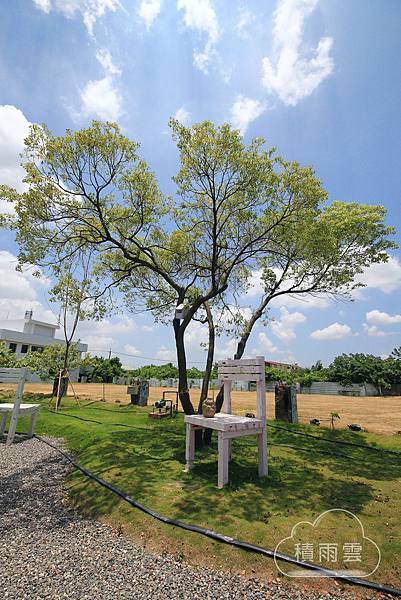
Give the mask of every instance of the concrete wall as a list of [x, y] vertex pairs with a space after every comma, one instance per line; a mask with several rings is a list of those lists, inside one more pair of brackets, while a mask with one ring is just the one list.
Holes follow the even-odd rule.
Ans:
[[335, 382], [313, 382], [310, 387], [301, 387], [301, 393], [308, 394], [337, 395], [362, 396], [374, 396], [379, 395], [377, 388], [371, 384], [354, 384], [346, 385]]

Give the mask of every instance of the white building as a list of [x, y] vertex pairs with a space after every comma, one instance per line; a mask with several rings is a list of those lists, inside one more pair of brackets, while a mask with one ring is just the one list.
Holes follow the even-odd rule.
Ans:
[[[0, 342], [2, 342], [13, 352], [19, 357], [22, 357], [30, 351], [41, 351], [47, 346], [57, 344], [65, 345], [65, 339], [55, 338], [56, 330], [61, 327], [56, 324], [46, 323], [32, 318], [32, 311], [26, 311], [24, 319], [12, 319], [0, 320]], [[87, 351], [88, 345], [83, 343], [79, 343], [75, 346], [81, 354]]]

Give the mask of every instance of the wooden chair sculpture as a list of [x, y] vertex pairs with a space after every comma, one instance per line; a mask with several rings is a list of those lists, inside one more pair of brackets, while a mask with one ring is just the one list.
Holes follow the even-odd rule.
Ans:
[[[265, 360], [262, 355], [253, 359], [234, 360], [228, 359], [219, 362], [218, 375], [219, 380], [223, 382], [224, 388], [224, 398], [223, 413], [218, 413], [212, 418], [206, 418], [198, 414], [185, 416], [186, 430], [186, 471], [192, 469], [195, 456], [195, 430], [209, 428], [217, 430], [218, 434], [218, 487], [222, 488], [229, 480], [229, 461], [231, 453], [231, 442], [233, 438], [256, 434], [258, 442], [258, 466], [259, 478], [268, 475], [267, 452], [266, 407], [265, 374]], [[231, 401], [232, 382], [237, 380], [248, 381], [256, 381], [257, 387], [257, 411], [256, 418], [243, 417], [232, 414]]]
[[0, 437], [3, 436], [8, 415], [11, 415], [10, 425], [8, 431], [6, 444], [8, 445], [12, 443], [14, 439], [17, 423], [19, 417], [27, 414], [31, 414], [28, 438], [33, 436], [37, 414], [40, 404], [21, 404], [25, 382], [28, 377], [29, 372], [28, 368], [0, 368], [0, 382], [5, 383], [16, 383], [18, 384], [14, 403], [0, 403]]

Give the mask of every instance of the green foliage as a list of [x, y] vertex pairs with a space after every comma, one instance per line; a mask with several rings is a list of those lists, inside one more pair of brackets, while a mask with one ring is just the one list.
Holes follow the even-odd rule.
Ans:
[[154, 378], [157, 379], [173, 379], [178, 377], [178, 368], [171, 363], [161, 365], [146, 365], [132, 371], [135, 377], [142, 377], [146, 379]]
[[0, 367], [5, 368], [9, 368], [18, 367], [18, 361], [15, 353], [11, 352], [7, 346], [2, 342], [0, 342]]
[[344, 384], [359, 383], [370, 383], [376, 386], [381, 390], [390, 388], [391, 384], [401, 382], [401, 360], [391, 357], [385, 359], [372, 355], [367, 355], [360, 353], [346, 355], [345, 353], [335, 358], [328, 370], [328, 377], [333, 381], [337, 381]]
[[[65, 346], [58, 344], [53, 344], [45, 347], [41, 352], [37, 351], [33, 352], [31, 351], [24, 357], [18, 360], [19, 366], [26, 366], [33, 372], [37, 373], [42, 380], [52, 379], [64, 368], [65, 356]], [[70, 346], [69, 355], [69, 370], [73, 369], [79, 366], [81, 361], [79, 352], [74, 344]]]
[[118, 357], [112, 357], [110, 360], [103, 357], [93, 356], [87, 354], [82, 361], [81, 368], [81, 375], [85, 375], [89, 382], [101, 382], [108, 383], [112, 382], [114, 377], [118, 377], [122, 376], [124, 372], [121, 361]]
[[195, 367], [190, 367], [192, 368], [187, 369], [187, 374], [188, 378], [193, 379], [202, 379], [204, 375], [204, 371], [202, 371]]

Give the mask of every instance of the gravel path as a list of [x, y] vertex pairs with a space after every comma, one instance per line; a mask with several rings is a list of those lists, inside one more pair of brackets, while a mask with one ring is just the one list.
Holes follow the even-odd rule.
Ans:
[[[119, 535], [110, 527], [82, 517], [68, 507], [63, 489], [63, 480], [69, 468], [57, 452], [34, 438], [8, 447], [0, 441], [0, 598], [18, 600], [67, 599], [125, 600], [168, 600], [214, 600], [309, 599], [356, 598], [352, 587], [343, 592], [321, 595], [316, 592], [297, 592], [292, 588], [276, 581], [267, 584], [202, 568], [196, 568], [180, 564], [173, 559], [149, 554], [136, 546], [131, 540]], [[366, 592], [365, 598], [383, 597]]]

